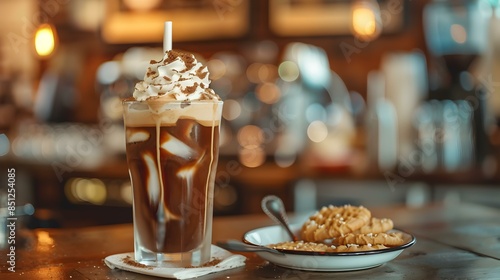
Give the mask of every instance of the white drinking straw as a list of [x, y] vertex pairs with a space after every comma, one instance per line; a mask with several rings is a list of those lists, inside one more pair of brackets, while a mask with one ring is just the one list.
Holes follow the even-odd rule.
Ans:
[[172, 50], [172, 22], [170, 21], [166, 21], [164, 24], [164, 32], [163, 45], [163, 49], [164, 53], [170, 50]]

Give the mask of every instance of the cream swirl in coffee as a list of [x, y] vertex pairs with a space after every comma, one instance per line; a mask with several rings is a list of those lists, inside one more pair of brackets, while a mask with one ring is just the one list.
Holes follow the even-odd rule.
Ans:
[[208, 69], [195, 59], [193, 54], [172, 50], [166, 52], [162, 60], [158, 61], [152, 60], [145, 75], [144, 80], [137, 83], [133, 95], [136, 100], [143, 101], [154, 98], [160, 98], [170, 100], [186, 101], [201, 100], [220, 100], [219, 96], [209, 87], [210, 83]]

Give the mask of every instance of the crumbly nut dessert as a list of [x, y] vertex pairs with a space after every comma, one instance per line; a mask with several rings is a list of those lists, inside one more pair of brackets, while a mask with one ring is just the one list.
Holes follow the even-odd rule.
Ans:
[[269, 248], [302, 251], [325, 252], [354, 252], [384, 249], [390, 247], [403, 245], [405, 241], [402, 233], [388, 232], [393, 229], [394, 224], [392, 220], [387, 218], [380, 218], [372, 217], [370, 211], [366, 208], [362, 206], [356, 206], [346, 205], [338, 207], [330, 205], [322, 208], [313, 215], [303, 224], [300, 232], [302, 240], [298, 241], [291, 241], [268, 245]]
[[349, 244], [334, 246], [336, 245], [322, 243], [299, 241], [291, 241], [289, 242], [285, 242], [274, 244], [268, 245], [268, 247], [275, 249], [293, 250], [297, 251], [320, 252], [355, 252], [375, 250], [387, 248], [386, 246], [379, 244], [374, 245], [370, 244]]
[[393, 222], [391, 219], [385, 218], [381, 218], [383, 219], [372, 217], [369, 223], [361, 228], [357, 231], [353, 233], [357, 233], [365, 234], [372, 233], [377, 233], [386, 232], [392, 229], [393, 229]]
[[303, 225], [301, 234], [303, 239], [311, 242], [334, 238], [349, 233], [355, 232], [365, 225], [369, 223], [371, 216], [371, 212], [366, 208], [360, 205], [359, 207], [348, 205], [337, 207], [331, 205], [327, 207], [324, 207], [319, 211], [310, 217]]
[[300, 251], [323, 252], [335, 252], [336, 248], [336, 246], [322, 243], [310, 242], [299, 240], [301, 241], [295, 241], [283, 242], [275, 244], [268, 245], [268, 247], [275, 249], [294, 250]]
[[339, 237], [333, 240], [336, 245], [359, 244], [359, 245], [378, 244], [388, 246], [396, 246], [403, 245], [404, 241], [401, 235], [396, 233], [379, 233], [356, 234], [350, 233]]
[[346, 245], [340, 245], [336, 247], [336, 251], [334, 252], [356, 252], [365, 251], [378, 250], [387, 248], [386, 246], [379, 244], [372, 245], [372, 244], [361, 245], [359, 244], [348, 244]]

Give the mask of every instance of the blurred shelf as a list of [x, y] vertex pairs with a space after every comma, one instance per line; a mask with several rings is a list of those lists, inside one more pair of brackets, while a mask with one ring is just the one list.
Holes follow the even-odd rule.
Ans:
[[[494, 171], [487, 175], [483, 169], [477, 168], [452, 172], [441, 170], [431, 173], [420, 172], [416, 167], [403, 165], [387, 171], [379, 171], [375, 166], [368, 166], [364, 157], [360, 155], [348, 162], [333, 164], [322, 163], [312, 158], [303, 158], [294, 164], [286, 168], [278, 166], [270, 159], [260, 166], [252, 168], [246, 167], [239, 163], [236, 156], [224, 155], [219, 158], [218, 173], [225, 173], [220, 176], [228, 176], [233, 180], [244, 183], [250, 188], [257, 189], [261, 188], [268, 189], [283, 183], [296, 181], [302, 178], [324, 179], [373, 180], [404, 180], [423, 181], [434, 184], [500, 184], [500, 173]], [[93, 167], [78, 166], [70, 167], [63, 173], [61, 179], [66, 180], [73, 177], [86, 177], [107, 178], [128, 179], [129, 175], [125, 155], [107, 158], [105, 162]], [[0, 162], [0, 167], [5, 168], [13, 167], [25, 169], [31, 176], [58, 179], [54, 169], [54, 163], [34, 161], [10, 157], [1, 157]]]
[[[497, 171], [490, 176], [484, 176], [483, 172], [477, 169], [453, 173], [439, 172], [431, 174], [424, 174], [415, 170], [398, 168], [392, 171], [380, 172], [371, 166], [367, 166], [365, 157], [361, 154], [354, 157], [351, 161], [334, 165], [322, 164], [318, 161], [311, 158], [302, 158], [294, 164], [285, 168], [279, 166], [271, 160], [266, 161], [263, 165], [253, 168], [245, 167], [238, 162], [237, 157], [224, 155], [220, 157], [216, 179], [216, 183], [219, 188], [229, 187], [236, 195], [233, 205], [223, 205], [215, 215], [227, 215], [261, 213], [260, 202], [265, 195], [274, 194], [279, 196], [284, 200], [286, 208], [293, 210], [295, 198], [294, 186], [302, 179], [308, 179], [325, 182], [348, 181], [360, 183], [369, 182], [381, 182], [385, 184], [402, 184], [416, 182], [422, 182], [431, 187], [445, 186], [450, 187], [467, 187], [471, 189], [476, 186], [491, 188], [499, 187], [500, 175]], [[10, 157], [0, 157], [0, 169], [15, 168], [18, 176], [30, 177], [23, 182], [30, 182], [32, 186], [22, 186], [25, 191], [31, 191], [34, 201], [29, 201], [38, 209], [42, 209], [47, 213], [52, 213], [47, 221], [57, 220], [56, 224], [63, 227], [75, 227], [93, 224], [105, 224], [130, 221], [131, 217], [130, 213], [131, 207], [130, 203], [118, 203], [109, 197], [107, 201], [101, 205], [89, 203], [83, 201], [75, 203], [68, 199], [67, 188], [68, 182], [76, 178], [87, 179], [99, 179], [108, 189], [108, 194], [120, 192], [114, 187], [122, 187], [130, 182], [125, 156], [118, 156], [109, 158], [98, 166], [92, 167], [82, 167], [75, 166], [58, 177], [51, 163], [37, 162]], [[43, 217], [39, 224], [46, 222]]]

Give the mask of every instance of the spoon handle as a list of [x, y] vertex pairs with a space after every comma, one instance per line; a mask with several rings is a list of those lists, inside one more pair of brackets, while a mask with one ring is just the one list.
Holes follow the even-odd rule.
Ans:
[[251, 245], [235, 240], [228, 240], [221, 242], [217, 242], [217, 245], [222, 248], [232, 251], [249, 252], [257, 252], [261, 251], [266, 252], [270, 252], [270, 253], [283, 255], [285, 254], [281, 252], [272, 248], [263, 246], [257, 246]]
[[283, 226], [293, 241], [297, 241], [299, 239], [295, 235], [290, 229], [289, 227], [284, 205], [282, 201], [279, 197], [273, 195], [269, 195], [264, 197], [261, 203], [261, 206], [264, 212], [272, 219]]

